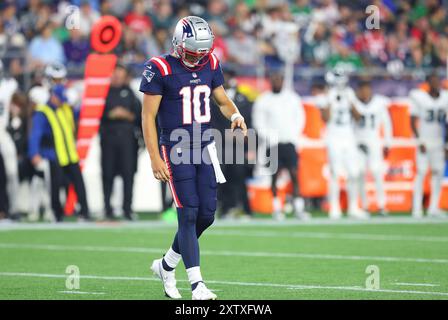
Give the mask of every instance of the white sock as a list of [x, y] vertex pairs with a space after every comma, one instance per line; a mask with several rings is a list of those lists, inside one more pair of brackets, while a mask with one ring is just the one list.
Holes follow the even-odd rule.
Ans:
[[303, 198], [298, 197], [294, 199], [294, 208], [296, 212], [301, 213], [304, 211], [305, 203]]
[[376, 187], [376, 193], [377, 201], [378, 205], [381, 210], [384, 210], [386, 205], [386, 199], [385, 194], [383, 177], [381, 173], [377, 173], [374, 175]]
[[358, 179], [353, 177], [347, 179], [347, 186], [349, 205], [349, 211], [355, 211], [359, 209], [358, 202], [358, 187], [357, 182], [358, 184]]
[[282, 208], [281, 201], [278, 197], [274, 197], [273, 202], [273, 210], [276, 214], [277, 213], [281, 212]]
[[335, 210], [339, 211], [340, 209], [339, 197], [340, 191], [338, 177], [334, 175], [330, 175], [329, 186], [329, 192], [330, 212], [334, 210]]
[[366, 178], [364, 174], [361, 174], [359, 178], [359, 191], [361, 196], [361, 200], [363, 208], [366, 209], [368, 208], [368, 198], [366, 184]]
[[422, 211], [423, 191], [423, 183], [424, 175], [420, 173], [417, 173], [414, 182], [413, 206], [413, 212], [418, 213]]
[[177, 253], [170, 247], [166, 253], [164, 257], [164, 259], [167, 264], [170, 268], [176, 268], [179, 263], [181, 259], [181, 254]]
[[429, 212], [435, 212], [439, 209], [439, 205], [441, 186], [443, 177], [439, 174], [432, 174], [431, 181], [431, 194], [430, 201]]
[[201, 282], [203, 281], [200, 270], [200, 267], [198, 266], [196, 267], [194, 267], [187, 269], [186, 270], [190, 284], [193, 285], [194, 283]]

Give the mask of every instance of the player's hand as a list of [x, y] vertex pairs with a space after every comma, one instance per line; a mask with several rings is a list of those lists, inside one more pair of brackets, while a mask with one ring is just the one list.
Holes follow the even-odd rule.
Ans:
[[383, 152], [384, 157], [387, 158], [390, 152], [390, 148], [388, 147], [384, 147]]
[[36, 167], [41, 163], [42, 159], [42, 157], [41, 156], [37, 154], [38, 155], [33, 156], [31, 160], [32, 165], [35, 167]]
[[240, 117], [237, 117], [231, 124], [231, 128], [233, 132], [236, 128], [240, 128], [241, 129], [244, 136], [247, 136], [247, 127], [245, 123], [244, 118]]
[[168, 169], [164, 161], [159, 157], [158, 157], [152, 161], [151, 164], [154, 176], [156, 179], [164, 182], [168, 182], [170, 179], [170, 174]]
[[420, 152], [424, 154], [426, 153], [426, 148], [425, 144], [420, 144], [419, 147]]

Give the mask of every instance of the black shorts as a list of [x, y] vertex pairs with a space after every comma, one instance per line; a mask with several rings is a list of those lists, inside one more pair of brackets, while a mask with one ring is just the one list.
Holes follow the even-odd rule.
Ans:
[[290, 143], [281, 143], [268, 149], [268, 156], [269, 158], [271, 154], [271, 150], [277, 149], [278, 159], [278, 169], [291, 168], [297, 168], [298, 162], [298, 157], [296, 149], [294, 144]]

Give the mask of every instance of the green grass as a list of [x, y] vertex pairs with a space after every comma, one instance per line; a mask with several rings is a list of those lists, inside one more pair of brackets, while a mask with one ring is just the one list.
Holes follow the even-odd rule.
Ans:
[[[266, 224], [270, 220], [258, 219], [259, 223], [224, 224], [220, 223], [207, 231], [201, 239], [200, 244], [203, 254], [201, 260], [202, 273], [209, 287], [215, 290], [221, 299], [448, 299], [448, 223], [408, 223], [412, 219], [376, 218], [373, 222], [390, 222], [386, 223], [338, 223], [328, 224], [322, 223], [302, 224], [295, 223]], [[141, 223], [87, 224], [68, 223], [63, 226], [50, 226], [43, 224], [25, 224], [0, 227], [0, 299], [165, 299], [160, 283], [149, 274], [149, 266], [152, 260], [161, 256], [171, 242], [176, 227], [151, 221]], [[81, 276], [79, 293], [67, 293], [65, 269], [69, 265], [79, 266]], [[380, 290], [365, 290], [366, 275], [365, 270], [368, 265], [377, 265], [380, 270]], [[185, 299], [191, 298], [184, 267], [180, 265], [177, 272], [178, 284]], [[328, 222], [322, 218], [317, 221]]]

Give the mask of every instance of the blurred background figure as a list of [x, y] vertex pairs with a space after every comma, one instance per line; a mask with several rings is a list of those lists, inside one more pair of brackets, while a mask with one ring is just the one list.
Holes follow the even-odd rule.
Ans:
[[135, 131], [140, 129], [141, 109], [141, 104], [137, 97], [129, 86], [129, 75], [127, 70], [123, 65], [118, 65], [115, 70], [112, 77], [110, 89], [106, 99], [105, 107], [100, 127], [102, 176], [103, 186], [105, 217], [113, 220], [115, 216], [111, 204], [111, 200], [114, 178], [120, 176], [123, 182], [123, 201], [122, 208], [124, 217], [130, 221], [136, 218], [132, 210], [132, 206], [134, 175], [137, 169], [137, 161], [138, 143]]
[[[361, 160], [360, 175], [360, 190], [363, 208], [367, 212], [369, 207], [366, 180], [368, 171], [372, 173], [375, 183], [375, 190], [376, 202], [379, 209], [379, 213], [383, 215], [387, 215], [386, 206], [386, 198], [384, 186], [384, 175], [385, 171], [384, 160], [384, 154], [387, 156], [392, 137], [392, 125], [389, 114], [388, 107], [390, 104], [390, 100], [384, 96], [373, 94], [370, 81], [368, 80], [361, 80], [358, 84], [355, 98], [353, 102], [355, 108], [360, 114], [360, 118], [356, 123], [355, 131]], [[384, 140], [381, 136], [381, 128], [384, 132]]]
[[[302, 133], [305, 122], [305, 115], [300, 97], [295, 91], [283, 87], [283, 75], [277, 71], [272, 73], [269, 78], [271, 86], [271, 91], [265, 92], [256, 99], [253, 110], [253, 123], [259, 137], [265, 141], [270, 141], [268, 153], [278, 154], [278, 170], [272, 174], [271, 187], [273, 198], [273, 217], [278, 220], [283, 220], [284, 216], [282, 203], [277, 193], [277, 178], [282, 169], [286, 169], [293, 185], [293, 190], [292, 194], [294, 213], [298, 219], [309, 219], [310, 215], [305, 210], [305, 203], [300, 193], [297, 175], [298, 163], [298, 156], [297, 152], [299, 135]], [[273, 144], [269, 136], [271, 134], [278, 134], [278, 144]]]
[[[246, 142], [237, 135], [231, 134], [225, 129], [228, 129], [228, 121], [219, 110], [218, 106], [211, 107], [212, 117], [212, 126], [219, 131], [223, 140], [223, 148], [218, 151], [221, 161], [223, 174], [226, 176], [227, 182], [223, 184], [218, 184], [218, 197], [220, 212], [220, 217], [225, 219], [232, 218], [239, 218], [248, 219], [252, 216], [252, 212], [249, 202], [247, 191], [247, 180], [252, 176], [253, 166], [249, 162], [255, 158], [254, 150], [249, 150]], [[229, 97], [234, 101], [245, 120], [247, 127], [252, 129], [252, 103], [245, 94], [243, 94], [235, 79], [236, 73], [232, 68], [223, 69], [224, 79], [224, 86]], [[236, 160], [237, 150], [244, 150], [244, 159]], [[232, 154], [233, 158], [230, 163], [226, 163], [226, 154]]]
[[413, 207], [412, 214], [414, 218], [423, 218], [423, 212], [422, 204], [423, 200], [423, 185], [426, 174], [429, 168], [431, 173], [431, 196], [428, 211], [428, 216], [439, 217], [447, 216], [439, 208], [440, 193], [445, 169], [445, 163], [448, 151], [446, 147], [447, 137], [446, 120], [446, 116], [448, 109], [448, 92], [445, 90], [441, 90], [441, 84], [439, 76], [435, 73], [431, 73], [427, 79], [429, 86], [429, 90], [415, 89], [410, 92], [411, 108], [411, 124], [414, 135], [418, 142], [416, 157], [417, 172], [414, 183]]
[[56, 221], [59, 222], [63, 220], [64, 214], [60, 197], [60, 190], [69, 183], [73, 183], [77, 196], [80, 207], [78, 218], [84, 220], [89, 220], [90, 216], [84, 183], [79, 164], [79, 158], [76, 150], [75, 129], [75, 123], [72, 109], [67, 103], [67, 99], [63, 83], [52, 84], [50, 91], [50, 97], [46, 105], [37, 105], [32, 118], [32, 127], [29, 138], [29, 149], [28, 153], [32, 163], [36, 170], [49, 174], [50, 178], [51, 205]]
[[318, 104], [321, 108], [322, 117], [327, 126], [326, 129], [326, 141], [330, 168], [329, 191], [329, 217], [333, 219], [337, 219], [341, 218], [342, 214], [340, 202], [340, 190], [339, 179], [346, 174], [346, 182], [348, 193], [348, 215], [354, 218], [367, 218], [368, 214], [359, 208], [358, 201], [358, 195], [360, 168], [356, 141], [354, 129], [354, 121], [359, 120], [360, 115], [353, 106], [353, 102], [355, 94], [348, 84], [348, 77], [345, 71], [340, 70], [329, 71], [326, 76], [326, 80], [330, 88], [326, 94], [321, 96]]
[[5, 211], [11, 214], [17, 213], [17, 208], [19, 184], [17, 152], [13, 139], [7, 129], [10, 121], [11, 107], [11, 99], [18, 87], [16, 80], [11, 78], [6, 77], [3, 63], [0, 59], [0, 152], [2, 155], [4, 168], [4, 172], [6, 177], [6, 187], [8, 199]]
[[8, 198], [6, 190], [7, 183], [6, 178], [6, 172], [4, 162], [2, 156], [0, 152], [0, 221], [7, 218], [8, 217], [7, 212], [8, 214]]

